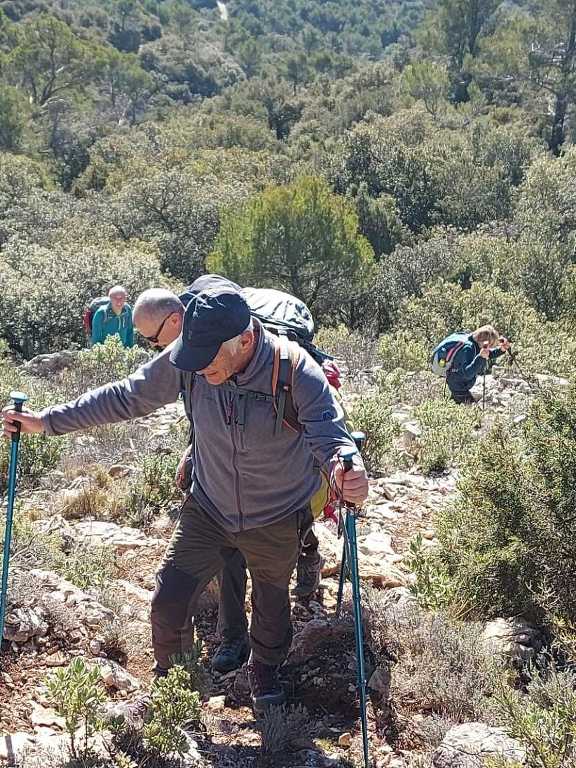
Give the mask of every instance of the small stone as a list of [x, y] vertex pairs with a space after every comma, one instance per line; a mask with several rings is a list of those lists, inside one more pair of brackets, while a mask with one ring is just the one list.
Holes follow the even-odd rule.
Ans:
[[90, 641], [89, 646], [90, 653], [94, 656], [99, 656], [101, 652], [102, 646], [100, 641], [95, 639], [94, 639]]
[[349, 748], [352, 742], [352, 736], [350, 732], [345, 732], [340, 735], [338, 739], [338, 745], [343, 748]]
[[39, 727], [58, 728], [65, 729], [65, 722], [63, 718], [59, 716], [53, 710], [34, 703], [30, 716], [30, 720], [33, 725]]
[[136, 473], [136, 468], [130, 465], [122, 464], [117, 464], [110, 467], [108, 471], [109, 476], [113, 478], [126, 477]]
[[225, 709], [225, 698], [224, 694], [219, 696], [216, 696], [209, 698], [207, 704], [207, 708], [213, 711], [221, 711]]

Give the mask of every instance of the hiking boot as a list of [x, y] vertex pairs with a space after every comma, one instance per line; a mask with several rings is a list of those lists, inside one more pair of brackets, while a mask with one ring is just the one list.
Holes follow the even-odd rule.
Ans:
[[286, 696], [280, 684], [278, 677], [278, 666], [265, 664], [252, 658], [248, 665], [248, 677], [251, 691], [251, 695], [254, 711], [256, 715], [263, 715], [269, 707], [273, 706], [282, 705], [286, 700]]
[[232, 671], [242, 666], [249, 656], [250, 650], [249, 640], [247, 635], [243, 635], [238, 638], [223, 641], [218, 648], [212, 660], [212, 669], [220, 674], [224, 674]]
[[318, 589], [321, 578], [321, 571], [324, 564], [324, 560], [319, 553], [316, 551], [307, 556], [302, 554], [298, 559], [296, 568], [297, 582], [293, 590], [293, 595], [298, 598], [311, 598]]

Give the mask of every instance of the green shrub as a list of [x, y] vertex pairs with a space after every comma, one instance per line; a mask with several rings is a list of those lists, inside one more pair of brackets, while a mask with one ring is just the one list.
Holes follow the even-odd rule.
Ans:
[[391, 666], [390, 699], [400, 716], [399, 722], [407, 723], [410, 713], [416, 712], [443, 718], [454, 723], [484, 718], [489, 708], [489, 700], [499, 668], [492, 654], [486, 651], [482, 638], [482, 626], [478, 624], [455, 622], [438, 613], [425, 613], [412, 604], [397, 605], [389, 601], [385, 593], [370, 588], [366, 594], [365, 602], [369, 643], [379, 664], [385, 668], [395, 659]]
[[[20, 441], [18, 465], [19, 471], [18, 484], [31, 485], [56, 466], [68, 445], [67, 438], [55, 439], [36, 434], [23, 436]], [[36, 381], [26, 378], [12, 362], [6, 353], [5, 347], [0, 347], [0, 407], [10, 404], [10, 392], [21, 391], [28, 395], [30, 408], [38, 410], [47, 405], [50, 399], [50, 393]], [[3, 439], [0, 442], [0, 494], [6, 487], [11, 446], [10, 441]]]
[[159, 266], [154, 250], [151, 246], [133, 242], [129, 245], [109, 242], [97, 245], [87, 245], [81, 241], [66, 241], [47, 247], [12, 238], [0, 252], [0, 277], [3, 287], [0, 297], [0, 337], [4, 337], [14, 351], [27, 358], [37, 354], [82, 344], [85, 340], [81, 320], [84, 307], [96, 296], [100, 295], [117, 282], [125, 285], [132, 300], [144, 288], [163, 284]]
[[348, 376], [354, 378], [361, 372], [371, 368], [375, 364], [376, 341], [359, 332], [349, 330], [345, 325], [341, 324], [335, 327], [321, 327], [315, 337], [315, 344], [321, 349], [345, 363]]
[[429, 611], [436, 611], [445, 609], [453, 601], [453, 584], [438, 558], [435, 555], [434, 551], [424, 547], [422, 536], [420, 533], [410, 542], [408, 554], [404, 559], [405, 564], [414, 576], [414, 582], [409, 586], [410, 591], [416, 598], [420, 607]]
[[499, 425], [478, 445], [477, 450], [469, 455], [462, 470], [457, 501], [441, 510], [436, 518], [436, 530], [440, 545], [439, 555], [452, 581], [456, 600], [470, 605], [476, 615], [500, 616], [521, 615], [542, 618], [535, 605], [535, 595], [540, 579], [532, 554], [532, 518], [529, 500], [531, 478], [530, 469], [521, 448]]
[[473, 430], [480, 426], [480, 414], [477, 408], [464, 408], [450, 400], [443, 398], [429, 400], [416, 407], [413, 413], [415, 419], [420, 425], [422, 432], [418, 439], [419, 447], [418, 455], [421, 468], [425, 474], [444, 470], [456, 463], [460, 463], [463, 457], [474, 441]]
[[151, 354], [140, 346], [125, 348], [118, 336], [108, 336], [102, 344], [98, 344], [88, 349], [80, 350], [77, 354], [74, 364], [63, 371], [56, 380], [55, 384], [62, 393], [65, 398], [74, 398], [87, 391], [113, 381], [125, 378], [141, 365], [151, 359]]
[[147, 748], [165, 756], [174, 753], [183, 756], [188, 750], [187, 741], [181, 727], [188, 721], [199, 721], [201, 708], [199, 696], [197, 692], [190, 690], [190, 676], [182, 667], [176, 666], [170, 669], [167, 677], [156, 679], [152, 689], [152, 713], [151, 720], [144, 726], [144, 743]]
[[[77, 657], [66, 668], [57, 670], [46, 681], [46, 688], [56, 710], [65, 720], [65, 725], [70, 741], [70, 749], [74, 760], [87, 759], [91, 751], [90, 739], [104, 726], [100, 716], [100, 709], [106, 698], [99, 668], [95, 667], [90, 669], [82, 658]], [[77, 734], [81, 728], [81, 735]]]
[[453, 583], [455, 598], [469, 604], [477, 614], [493, 616], [521, 614], [563, 631], [576, 624], [576, 581], [573, 564], [576, 554], [576, 522], [573, 512], [576, 502], [576, 385], [561, 391], [545, 390], [536, 398], [518, 436], [497, 426], [468, 458], [463, 469], [456, 503], [442, 510], [437, 519], [437, 531], [440, 544], [439, 555]]
[[176, 470], [183, 451], [175, 451], [171, 453], [154, 455], [145, 457], [141, 464], [142, 473], [130, 484], [125, 501], [125, 513], [128, 523], [138, 527], [147, 528], [151, 523], [162, 511], [166, 511], [171, 505], [182, 500], [182, 495], [175, 483]]
[[359, 396], [354, 402], [350, 413], [350, 417], [355, 429], [364, 432], [366, 436], [366, 441], [363, 451], [363, 458], [369, 472], [374, 474], [382, 472], [386, 466], [392, 446], [394, 437], [398, 434], [399, 430], [398, 424], [391, 418], [392, 409], [389, 403], [385, 401], [383, 397], [376, 393]]
[[[535, 673], [527, 687], [525, 693], [509, 686], [503, 681], [496, 687], [494, 710], [508, 733], [519, 740], [526, 751], [526, 761], [522, 764], [529, 768], [567, 768], [576, 765], [576, 748], [575, 733], [576, 711], [576, 674], [570, 670], [560, 671], [553, 668], [542, 673]], [[498, 768], [504, 768], [505, 760], [497, 762]]]
[[82, 589], [98, 588], [105, 587], [115, 575], [115, 558], [113, 548], [108, 546], [96, 546], [92, 544], [75, 543], [70, 551], [59, 553], [53, 568], [66, 579]]
[[417, 371], [425, 369], [431, 356], [432, 348], [408, 330], [399, 329], [381, 337], [378, 346], [378, 357], [384, 371], [393, 371], [400, 369], [407, 371]]

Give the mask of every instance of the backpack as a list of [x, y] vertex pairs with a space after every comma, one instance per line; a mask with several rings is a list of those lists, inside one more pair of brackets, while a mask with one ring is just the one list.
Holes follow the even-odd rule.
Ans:
[[92, 323], [94, 315], [99, 308], [109, 303], [109, 298], [102, 296], [100, 297], [94, 298], [84, 310], [82, 316], [82, 323], [85, 334], [88, 336], [92, 336]]
[[434, 374], [441, 377], [446, 378], [453, 365], [454, 359], [459, 350], [467, 343], [470, 333], [462, 330], [447, 337], [434, 349], [431, 360], [431, 369]]
[[266, 329], [279, 338], [276, 344], [271, 396], [246, 391], [245, 395], [272, 399], [277, 414], [275, 434], [280, 432], [283, 425], [299, 431], [299, 426], [291, 396], [293, 371], [298, 362], [298, 347], [304, 348], [320, 366], [324, 368], [331, 379], [330, 384], [338, 389], [340, 385], [338, 368], [332, 365], [328, 371], [328, 364], [333, 358], [318, 348], [313, 342], [315, 328], [311, 312], [305, 303], [288, 293], [274, 289], [260, 288], [242, 288], [237, 284], [225, 277], [215, 274], [207, 274], [196, 279], [179, 297], [185, 307], [198, 293], [227, 286], [242, 293], [250, 308], [252, 316], [258, 319]]

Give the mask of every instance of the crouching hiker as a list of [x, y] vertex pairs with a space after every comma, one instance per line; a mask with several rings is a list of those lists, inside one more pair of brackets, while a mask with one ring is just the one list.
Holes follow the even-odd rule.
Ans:
[[[282, 703], [285, 697], [278, 680], [278, 669], [287, 656], [292, 634], [288, 585], [298, 557], [301, 535], [311, 523], [310, 500], [322, 483], [314, 467], [315, 458], [350, 503], [361, 504], [368, 494], [367, 476], [360, 457], [346, 474], [339, 458], [340, 451], [355, 447], [344, 427], [342, 409], [332, 396], [323, 372], [302, 349], [288, 346], [297, 361], [293, 369], [292, 396], [300, 430], [284, 428], [277, 415], [282, 398], [275, 395], [275, 376], [284, 345], [254, 319], [243, 296], [230, 288], [197, 294], [186, 308], [181, 336], [177, 342], [128, 378], [89, 392], [70, 403], [54, 406], [37, 413], [4, 410], [4, 433], [11, 437], [20, 421], [23, 432], [45, 432], [52, 435], [143, 416], [183, 395], [186, 409], [194, 427], [193, 470], [191, 489], [158, 576], [151, 612], [153, 643], [157, 675], [166, 674], [174, 658], [191, 649], [191, 626], [202, 590], [238, 550], [246, 560], [252, 579], [252, 620], [250, 631], [249, 679], [255, 711], [261, 712], [269, 705]], [[153, 391], [145, 385], [151, 366], [162, 366], [162, 377]]]
[[477, 376], [486, 372], [489, 360], [494, 360], [505, 353], [510, 347], [509, 341], [498, 333], [492, 325], [483, 325], [471, 333], [465, 332], [454, 333], [443, 340], [434, 350], [432, 358], [432, 371], [440, 376], [445, 377], [453, 401], [459, 404], [469, 404], [477, 402], [470, 391], [476, 382]]

